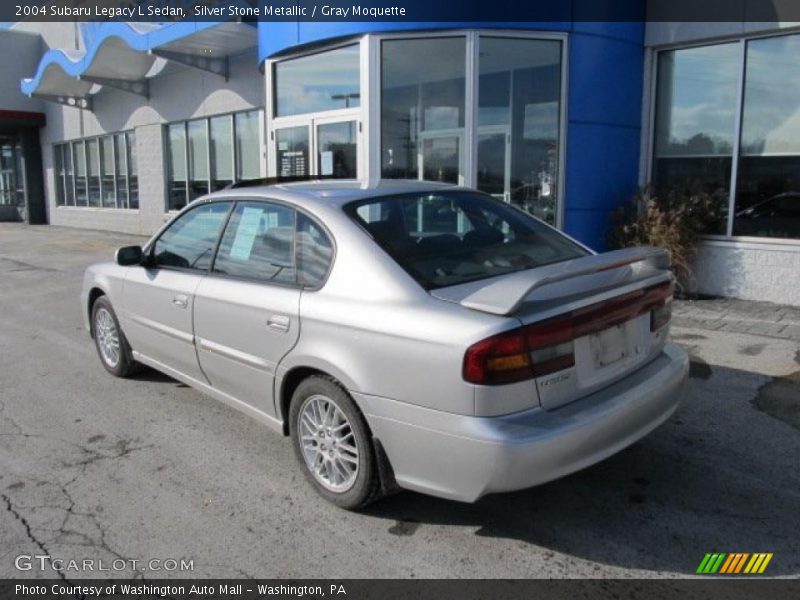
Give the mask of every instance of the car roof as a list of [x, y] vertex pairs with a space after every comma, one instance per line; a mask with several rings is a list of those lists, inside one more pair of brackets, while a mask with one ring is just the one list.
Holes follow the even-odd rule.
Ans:
[[380, 196], [420, 192], [429, 192], [464, 189], [458, 186], [428, 181], [393, 179], [387, 180], [364, 180], [342, 179], [340, 180], [322, 180], [248, 186], [224, 190], [200, 198], [194, 202], [221, 200], [233, 198], [269, 199], [288, 200], [300, 206], [318, 204], [341, 206], [352, 201]]

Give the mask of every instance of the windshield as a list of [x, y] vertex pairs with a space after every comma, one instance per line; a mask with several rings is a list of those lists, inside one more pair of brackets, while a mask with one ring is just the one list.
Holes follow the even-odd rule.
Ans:
[[523, 212], [485, 194], [461, 191], [446, 191], [409, 194], [383, 197], [350, 203], [343, 208], [348, 215], [362, 225], [386, 252], [426, 289], [449, 286], [545, 265], [587, 255], [587, 251], [556, 231]]

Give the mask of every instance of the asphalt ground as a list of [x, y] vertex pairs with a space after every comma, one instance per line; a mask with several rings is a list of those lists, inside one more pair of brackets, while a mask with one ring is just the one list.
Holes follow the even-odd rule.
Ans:
[[[287, 440], [241, 414], [159, 373], [149, 370], [130, 380], [114, 379], [105, 372], [82, 325], [78, 299], [84, 266], [111, 258], [115, 247], [141, 241], [121, 234], [0, 223], [0, 577], [53, 577], [51, 563], [19, 571], [17, 557], [44, 553], [63, 562], [93, 560], [95, 570], [65, 571], [69, 579], [102, 576], [186, 577], [457, 578], [512, 577], [673, 577], [693, 574], [706, 552], [774, 552], [767, 575], [800, 576], [800, 421], [800, 344], [796, 341], [743, 333], [676, 327], [672, 335], [692, 354], [692, 372], [683, 404], [668, 422], [643, 440], [602, 463], [561, 480], [522, 492], [490, 496], [471, 506], [404, 491], [359, 513], [348, 513], [323, 502], [304, 480]], [[169, 559], [191, 561], [192, 570], [169, 570]], [[123, 569], [97, 572], [100, 560], [107, 567], [115, 562]]]

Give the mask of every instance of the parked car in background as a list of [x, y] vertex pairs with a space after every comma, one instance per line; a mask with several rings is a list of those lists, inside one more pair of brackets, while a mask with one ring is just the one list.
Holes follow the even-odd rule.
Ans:
[[787, 192], [776, 195], [736, 212], [734, 223], [734, 234], [742, 236], [760, 236], [779, 237], [793, 239], [800, 237], [800, 192]]
[[535, 486], [591, 465], [637, 441], [667, 419], [677, 407], [688, 369], [687, 355], [668, 340], [673, 283], [665, 253], [652, 247], [597, 254], [537, 219], [493, 197], [468, 189], [417, 181], [328, 181], [230, 189], [199, 199], [180, 212], [143, 247], [120, 248], [115, 261], [87, 268], [80, 305], [104, 368], [123, 377], [145, 364], [188, 384], [289, 435], [306, 477], [322, 496], [344, 508], [359, 508], [398, 487], [471, 503], [486, 494]]

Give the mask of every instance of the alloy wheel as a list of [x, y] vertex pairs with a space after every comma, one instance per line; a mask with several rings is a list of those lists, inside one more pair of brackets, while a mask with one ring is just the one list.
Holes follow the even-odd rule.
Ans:
[[336, 493], [347, 492], [354, 484], [359, 472], [359, 454], [354, 433], [350, 423], [343, 411], [330, 397], [317, 394], [306, 399], [300, 410], [298, 424], [298, 440], [306, 465], [316, 480], [325, 488]]
[[100, 353], [102, 358], [107, 365], [112, 368], [116, 367], [120, 359], [120, 347], [119, 334], [114, 320], [108, 309], [100, 307], [96, 312], [95, 317], [95, 336]]

